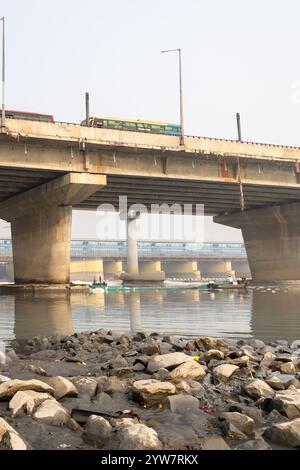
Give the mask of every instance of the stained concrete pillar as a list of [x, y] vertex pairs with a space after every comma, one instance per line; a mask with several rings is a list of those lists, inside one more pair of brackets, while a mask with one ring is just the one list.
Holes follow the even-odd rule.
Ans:
[[185, 261], [175, 260], [173, 261], [167, 261], [163, 263], [164, 268], [168, 277], [182, 279], [191, 278], [195, 280], [201, 280], [201, 273], [198, 268], [197, 261]]
[[106, 185], [106, 177], [101, 175], [95, 175], [83, 173], [70, 173], [0, 203], [0, 217], [11, 223], [15, 284], [68, 284], [70, 279], [70, 251], [72, 216], [72, 206], [84, 200]]
[[219, 261], [213, 260], [208, 260], [206, 261], [200, 261], [199, 264], [202, 274], [203, 278], [215, 278], [226, 277], [230, 276], [234, 278], [235, 277], [235, 273], [233, 269], [231, 261], [225, 260], [217, 260]]
[[96, 279], [98, 282], [100, 275], [103, 280], [104, 275], [103, 270], [103, 260], [83, 260], [81, 261], [72, 261], [70, 265], [70, 274], [71, 280], [78, 280], [90, 282]]
[[120, 261], [111, 261], [103, 260], [104, 277], [108, 279], [110, 278], [119, 277], [123, 270], [123, 262], [119, 260]]
[[144, 261], [140, 262], [140, 271], [144, 273], [151, 272], [161, 271], [161, 262], [159, 261]]
[[282, 205], [250, 210], [214, 217], [215, 222], [232, 227], [241, 229], [242, 231], [250, 269], [253, 280], [258, 282], [281, 281], [300, 281], [300, 224], [299, 219], [300, 207], [300, 203], [291, 203]]
[[242, 277], [244, 276], [249, 277], [250, 275], [250, 271], [249, 264], [247, 260], [234, 260], [236, 261], [232, 261], [232, 267], [237, 276]]

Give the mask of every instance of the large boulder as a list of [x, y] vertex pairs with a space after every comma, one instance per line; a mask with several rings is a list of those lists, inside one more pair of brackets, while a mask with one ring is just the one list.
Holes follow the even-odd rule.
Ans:
[[224, 421], [232, 424], [243, 433], [248, 434], [252, 433], [254, 429], [254, 420], [244, 414], [237, 412], [224, 412], [220, 414], [219, 419], [220, 421]]
[[7, 401], [13, 397], [18, 391], [32, 390], [38, 392], [50, 393], [53, 396], [55, 392], [54, 388], [44, 382], [35, 379], [27, 380], [21, 380], [15, 379], [10, 381], [0, 384], [0, 401]]
[[225, 356], [223, 352], [217, 349], [211, 349], [206, 352], [205, 351], [204, 357], [205, 361], [209, 362], [210, 360], [215, 359], [219, 360], [223, 360]]
[[133, 393], [143, 405], [150, 406], [155, 403], [159, 402], [167, 396], [172, 395], [176, 393], [176, 389], [175, 385], [169, 382], [162, 382], [157, 380], [151, 379], [146, 380], [141, 380], [134, 382], [132, 390]]
[[86, 441], [97, 447], [102, 448], [107, 441], [111, 438], [113, 433], [113, 429], [111, 425], [105, 418], [95, 415], [91, 415], [87, 421], [85, 427], [84, 434], [83, 436], [85, 441]]
[[70, 419], [70, 416], [67, 410], [59, 403], [55, 400], [51, 399], [52, 400], [47, 400], [42, 403], [37, 409], [33, 415], [34, 419], [39, 422], [56, 426], [61, 426], [69, 423]]
[[279, 424], [275, 424], [267, 429], [264, 433], [264, 437], [265, 437], [272, 442], [283, 445], [283, 446], [296, 447], [300, 446], [300, 417], [291, 421]]
[[74, 385], [79, 394], [86, 395], [90, 396], [91, 398], [95, 396], [97, 391], [97, 385], [98, 387], [97, 381], [93, 378], [89, 377], [85, 377], [77, 376], [79, 377], [74, 377], [70, 379], [71, 381]]
[[223, 382], [228, 382], [233, 374], [239, 369], [239, 367], [235, 365], [229, 364], [221, 364], [213, 369], [213, 373], [216, 378]]
[[201, 450], [214, 451], [221, 450], [219, 451], [228, 450], [232, 450], [229, 446], [225, 441], [222, 436], [216, 434], [212, 434], [207, 436], [200, 440], [200, 442]]
[[75, 386], [71, 381], [66, 379], [66, 378], [59, 376], [52, 378], [48, 381], [49, 385], [53, 387], [55, 391], [55, 398], [58, 400], [66, 396], [69, 397], [75, 397], [79, 394]]
[[194, 380], [203, 378], [206, 374], [205, 370], [202, 365], [201, 365], [195, 361], [187, 361], [172, 370], [168, 376], [169, 379], [192, 379]]
[[292, 375], [296, 375], [297, 371], [297, 370], [293, 362], [284, 362], [280, 367], [280, 371], [284, 374]]
[[30, 450], [29, 446], [23, 438], [17, 433], [15, 429], [8, 424], [3, 418], [0, 418], [0, 450]]
[[13, 417], [17, 416], [20, 412], [25, 411], [28, 415], [32, 415], [38, 406], [39, 407], [45, 400], [55, 400], [49, 393], [36, 392], [32, 390], [28, 390], [26, 391], [18, 391], [9, 402], [9, 408], [12, 412]]
[[161, 355], [157, 355], [151, 358], [147, 366], [148, 370], [153, 373], [157, 371], [162, 368], [171, 369], [184, 363], [188, 361], [193, 361], [193, 357], [187, 355], [181, 352], [176, 352], [174, 353], [170, 353]]
[[223, 340], [218, 338], [206, 337], [202, 336], [204, 337], [199, 337], [195, 340], [195, 344], [199, 350], [204, 351], [208, 351], [212, 349], [215, 349], [220, 351], [226, 354], [229, 352], [229, 347], [227, 343]]
[[179, 394], [177, 395], [173, 395], [168, 397], [168, 400], [170, 408], [172, 412], [186, 415], [186, 413], [191, 412], [195, 413], [195, 412], [199, 411], [199, 400], [196, 398], [192, 396], [188, 395]]
[[247, 394], [252, 398], [254, 399], [258, 399], [264, 397], [272, 396], [274, 395], [274, 391], [273, 390], [267, 383], [262, 380], [258, 379], [254, 379], [245, 384], [244, 389]]
[[300, 418], [300, 391], [293, 388], [277, 392], [275, 397], [271, 402], [271, 407], [276, 409], [280, 412], [284, 414], [290, 419], [296, 418]]
[[132, 424], [125, 426], [121, 427], [118, 432], [118, 436], [120, 441], [120, 445], [119, 450], [159, 450], [163, 447], [161, 443], [155, 430], [150, 428], [143, 424]]

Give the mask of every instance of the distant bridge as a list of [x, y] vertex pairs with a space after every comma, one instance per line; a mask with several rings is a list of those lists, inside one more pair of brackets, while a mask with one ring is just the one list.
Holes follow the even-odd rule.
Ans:
[[[244, 244], [238, 243], [197, 243], [175, 242], [145, 241], [138, 241], [139, 259], [191, 259], [196, 260], [200, 259], [205, 260], [223, 260], [227, 259], [232, 260], [247, 260]], [[127, 245], [126, 241], [120, 240], [105, 241], [95, 240], [78, 240], [76, 239], [71, 241], [71, 259], [75, 260], [96, 259], [127, 259]], [[10, 239], [0, 239], [0, 261], [12, 261], [12, 243]]]

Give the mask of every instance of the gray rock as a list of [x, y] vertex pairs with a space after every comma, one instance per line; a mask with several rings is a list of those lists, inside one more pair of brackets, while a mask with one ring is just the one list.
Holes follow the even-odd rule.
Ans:
[[212, 434], [200, 440], [201, 449], [204, 450], [211, 450], [215, 451], [220, 450], [232, 450], [229, 446], [221, 436]]
[[248, 437], [237, 427], [231, 422], [229, 421], [223, 421], [220, 426], [224, 435], [229, 439], [234, 440], [241, 440], [243, 441], [248, 439]]
[[148, 337], [150, 338], [146, 339], [144, 343], [142, 349], [141, 347], [141, 352], [146, 355], [149, 355], [160, 354], [160, 341], [155, 339], [156, 338]]
[[245, 384], [244, 389], [245, 391], [251, 398], [256, 399], [263, 397], [273, 396], [274, 395], [274, 391], [273, 390], [268, 384], [263, 381], [259, 379], [254, 379]]
[[35, 379], [29, 380], [21, 380], [15, 379], [10, 381], [0, 384], [0, 401], [6, 401], [13, 397], [15, 393], [19, 391], [32, 390], [37, 392], [41, 392], [50, 393], [52, 396], [55, 393], [54, 388], [44, 382]]
[[224, 412], [219, 415], [219, 420], [221, 421], [225, 421], [232, 424], [237, 428], [243, 433], [247, 434], [251, 434], [253, 432], [254, 428], [254, 420], [244, 414], [242, 414], [238, 412]]
[[223, 340], [218, 338], [206, 337], [200, 337], [195, 340], [195, 344], [200, 351], [207, 351], [212, 349], [216, 349], [222, 351], [226, 355], [229, 351], [229, 345]]
[[262, 438], [257, 438], [259, 439], [250, 440], [244, 443], [240, 444], [237, 448], [237, 450], [259, 450], [263, 451], [266, 450], [271, 450], [271, 448], [269, 444]]
[[291, 421], [285, 423], [275, 424], [271, 427], [267, 428], [263, 435], [264, 437], [272, 442], [286, 446], [292, 447], [296, 447], [300, 446], [300, 417]]
[[28, 390], [26, 391], [18, 391], [9, 402], [9, 408], [12, 412], [12, 416], [14, 417], [20, 414], [24, 410], [27, 414], [31, 416], [33, 414], [37, 407], [41, 405], [44, 401], [54, 399], [49, 393], [36, 392], [32, 390]]
[[150, 406], [160, 401], [167, 396], [171, 395], [176, 393], [176, 387], [172, 383], [168, 382], [162, 382], [152, 379], [147, 380], [142, 380], [134, 382], [132, 390], [134, 395], [142, 404], [146, 406]]
[[91, 415], [86, 423], [84, 432], [83, 437], [85, 441], [101, 449], [105, 444], [111, 438], [113, 433], [113, 429], [111, 425], [105, 418], [95, 415]]
[[145, 370], [145, 366], [141, 363], [136, 363], [132, 368], [132, 370], [136, 372], [140, 372]]
[[155, 372], [162, 368], [167, 368], [165, 369], [173, 368], [187, 361], [194, 361], [193, 357], [192, 357], [180, 352], [174, 352], [176, 353], [171, 353], [162, 355], [158, 355], [151, 358], [148, 363], [147, 367], [150, 372]]
[[152, 374], [151, 378], [156, 380], [163, 381], [167, 379], [169, 375], [170, 372], [166, 369], [165, 368], [161, 368], [156, 372], [153, 374]]
[[205, 351], [204, 357], [205, 361], [209, 362], [212, 359], [223, 360], [224, 358], [225, 357], [223, 352], [219, 350], [215, 349], [211, 349], [206, 352]]
[[277, 409], [280, 413], [284, 413], [289, 419], [300, 418], [300, 391], [295, 389], [290, 389], [286, 390], [277, 392], [275, 398], [274, 397], [270, 404], [270, 407]]
[[29, 368], [30, 370], [36, 374], [42, 376], [47, 376], [47, 372], [41, 367], [37, 367], [31, 364], [30, 363]]
[[94, 378], [78, 376], [79, 377], [74, 377], [70, 378], [70, 380], [75, 386], [79, 394], [85, 394], [91, 396], [89, 397], [93, 397], [96, 395], [97, 387], [97, 382]]
[[260, 350], [266, 346], [264, 342], [261, 340], [257, 339], [253, 339], [251, 342], [251, 346], [255, 349], [256, 349]]
[[185, 414], [191, 412], [195, 412], [199, 411], [199, 400], [196, 398], [192, 396], [180, 394], [176, 395], [170, 396], [168, 398], [168, 403], [170, 408], [173, 413]]
[[228, 382], [233, 375], [239, 368], [238, 366], [229, 364], [223, 364], [218, 366], [213, 369], [213, 375], [219, 380], [223, 382]]
[[23, 451], [26, 450], [30, 450], [30, 446], [26, 442], [15, 429], [8, 424], [4, 419], [0, 417], [0, 450], [19, 450]]
[[120, 441], [120, 450], [159, 450], [163, 448], [162, 444], [158, 438], [157, 433], [152, 429], [143, 424], [132, 424], [130, 425], [121, 427], [121, 428], [118, 432], [118, 437]]
[[280, 366], [280, 370], [283, 374], [294, 375], [298, 372], [297, 371], [295, 365], [294, 366], [293, 362], [286, 362]]
[[65, 378], [60, 376], [55, 376], [57, 377], [53, 377], [48, 381], [49, 385], [53, 387], [55, 391], [55, 398], [58, 400], [67, 396], [68, 397], [75, 397], [79, 394], [74, 384], [69, 380]]
[[55, 426], [61, 426], [67, 424], [70, 420], [70, 415], [66, 409], [59, 403], [55, 400], [51, 399], [52, 400], [47, 400], [42, 403], [37, 409], [33, 415], [33, 417], [35, 420], [45, 424], [49, 424]]
[[172, 370], [168, 376], [169, 381], [170, 380], [183, 379], [191, 379], [195, 380], [198, 379], [202, 379], [206, 374], [205, 370], [202, 365], [201, 365], [195, 361], [187, 361], [179, 366]]
[[290, 349], [296, 350], [300, 348], [300, 340], [297, 340], [293, 341], [290, 347], [292, 348]]

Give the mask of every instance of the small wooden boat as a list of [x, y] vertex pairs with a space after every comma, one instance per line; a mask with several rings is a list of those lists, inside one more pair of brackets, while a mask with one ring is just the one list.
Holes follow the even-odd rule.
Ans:
[[248, 280], [245, 280], [241, 282], [236, 284], [226, 282], [222, 283], [210, 283], [208, 284], [208, 288], [211, 290], [221, 290], [228, 289], [232, 290], [239, 289], [246, 289], [248, 284]]

